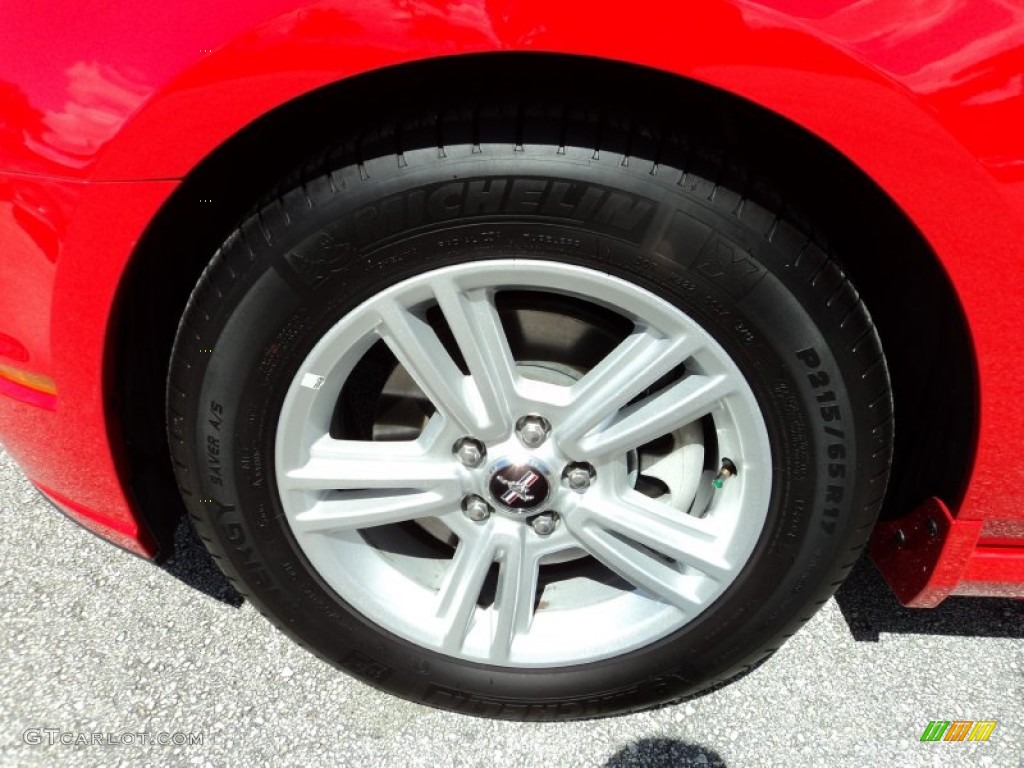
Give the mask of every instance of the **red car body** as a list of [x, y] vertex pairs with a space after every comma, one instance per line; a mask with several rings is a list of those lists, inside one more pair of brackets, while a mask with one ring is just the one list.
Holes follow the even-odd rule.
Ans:
[[[135, 321], [125, 292], [140, 290], [132, 272], [155, 222], [180, 200], [199, 167], [250, 126], [322, 89], [384, 72], [396, 73], [378, 98], [400, 100], [433, 62], [515, 61], [516, 52], [581, 57], [632, 71], [654, 71], [704, 85], [779, 116], [834, 150], [878, 187], [919, 234], [952, 287], [955, 304], [939, 308], [966, 318], [967, 352], [920, 376], [921, 391], [954, 389], [947, 406], [963, 426], [955, 440], [916, 448], [937, 457], [955, 453], [955, 483], [919, 481], [917, 496], [899, 499], [875, 530], [871, 553], [901, 600], [910, 605], [933, 606], [949, 594], [1024, 596], [1024, 465], [1018, 454], [1024, 427], [1024, 333], [1024, 6], [1017, 0], [703, 0], [699, 4], [638, 0], [627, 7], [533, 0], [261, 0], [229, 4], [36, 0], [5, 3], [0, 10], [5, 42], [0, 48], [0, 439], [37, 487], [75, 520], [128, 550], [152, 558], [167, 544], [159, 531], [179, 510], [175, 502], [155, 503], [138, 492], [131, 419], [119, 383], [139, 361], [120, 339], [121, 329]], [[905, 306], [902, 313], [929, 312], [935, 309]], [[218, 200], [199, 196], [195, 205], [216, 205]]]

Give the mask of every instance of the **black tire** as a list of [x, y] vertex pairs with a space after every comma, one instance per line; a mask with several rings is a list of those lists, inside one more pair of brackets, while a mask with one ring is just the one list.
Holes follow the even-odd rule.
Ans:
[[[492, 140], [487, 124], [470, 115], [445, 147], [418, 145], [413, 123], [378, 129], [327, 173], [312, 174], [247, 218], [219, 249], [196, 287], [178, 331], [168, 381], [168, 426], [177, 479], [195, 525], [232, 582], [277, 626], [318, 655], [370, 684], [411, 700], [467, 713], [518, 719], [580, 718], [636, 710], [689, 695], [739, 674], [768, 656], [827, 600], [852, 566], [866, 542], [885, 493], [893, 426], [888, 377], [879, 339], [858, 294], [828, 252], [793, 224], [738, 192], [669, 163], [669, 152], [652, 159], [611, 151], [608, 131], [582, 113], [555, 126], [544, 117], [527, 118], [518, 141]], [[307, 354], [332, 326], [364, 301], [402, 280], [445, 266], [511, 255], [584, 266], [637, 285], [685, 312], [717, 341], [741, 370], [764, 416], [771, 448], [773, 481], [764, 527], [746, 564], [721, 596], [682, 627], [639, 648], [597, 661], [529, 669], [478, 663], [424, 648], [373, 623], [338, 596], [311, 564], [289, 527], [275, 480], [275, 434], [284, 396]], [[379, 383], [345, 391], [359, 408], [375, 408]], [[488, 201], [479, 193], [501, 187], [502, 197]], [[594, 135], [603, 136], [600, 153], [594, 149]]]

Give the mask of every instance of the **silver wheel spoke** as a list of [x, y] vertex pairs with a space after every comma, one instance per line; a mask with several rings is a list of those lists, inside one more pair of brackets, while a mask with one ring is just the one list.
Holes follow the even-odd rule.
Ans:
[[571, 524], [574, 535], [582, 546], [601, 563], [628, 582], [666, 603], [676, 607], [691, 615], [697, 613], [702, 607], [701, 602], [688, 596], [684, 588], [683, 575], [666, 564], [649, 555], [640, 553], [633, 547], [614, 536], [608, 531], [595, 524]]
[[396, 301], [381, 300], [377, 309], [381, 322], [378, 333], [405, 369], [431, 402], [442, 414], [456, 422], [464, 433], [474, 433], [487, 420], [480, 417], [480, 407], [471, 407], [470, 388], [466, 386], [466, 379], [429, 323]]
[[690, 374], [656, 395], [622, 410], [611, 424], [583, 438], [578, 442], [583, 455], [600, 456], [623, 453], [641, 446], [703, 417], [719, 405], [722, 399], [734, 391], [734, 384], [724, 375], [713, 376]]
[[485, 529], [476, 536], [461, 540], [439, 590], [437, 601], [437, 615], [441, 620], [444, 628], [442, 643], [443, 650], [458, 654], [462, 649], [473, 617], [476, 611], [481, 591], [488, 572], [498, 553], [495, 542]]
[[494, 608], [497, 615], [491, 647], [491, 656], [493, 661], [507, 661], [510, 655], [513, 640], [516, 635], [528, 633], [533, 614], [539, 567], [537, 558], [530, 556], [527, 545], [527, 528], [521, 525], [518, 536], [507, 538], [499, 564], [499, 579]]
[[309, 460], [301, 467], [288, 471], [283, 478], [285, 487], [296, 489], [323, 490], [364, 489], [427, 489], [440, 490], [457, 482], [457, 473], [450, 456], [436, 458], [427, 453], [417, 442], [382, 442], [337, 440], [325, 436], [312, 445]]
[[483, 439], [499, 439], [509, 433], [513, 427], [512, 408], [515, 402], [515, 365], [502, 324], [490, 292], [482, 289], [463, 293], [452, 281], [439, 281], [434, 287], [435, 295], [467, 365], [479, 397], [487, 412], [487, 426], [480, 425], [477, 436]]
[[608, 531], [694, 569], [720, 582], [730, 579], [734, 575], [734, 569], [722, 558], [715, 554], [717, 537], [713, 520], [691, 517], [672, 508], [635, 492], [630, 492], [618, 500], [595, 498], [577, 508], [570, 517], [570, 524], [585, 531], [592, 526]]
[[570, 453], [581, 454], [583, 450], [580, 444], [587, 432], [615, 415], [617, 411], [692, 355], [701, 347], [699, 341], [689, 335], [665, 338], [652, 330], [638, 328], [580, 380], [572, 388], [571, 410], [558, 429], [559, 440]]
[[514, 532], [498, 532], [491, 528], [478, 530], [477, 534], [461, 541], [438, 593], [436, 614], [442, 619], [444, 647], [453, 653], [461, 650], [471, 629], [483, 585], [492, 564], [498, 563], [498, 584], [491, 612], [489, 655], [491, 661], [503, 662], [509, 659], [514, 638], [529, 631], [537, 587], [538, 559], [530, 554], [525, 526]]
[[342, 498], [321, 500], [309, 509], [295, 515], [291, 521], [301, 533], [321, 533], [360, 529], [430, 517], [439, 517], [458, 508], [459, 498], [457, 494], [444, 494], [432, 491], [426, 492], [389, 492], [382, 490], [359, 490], [342, 493]]

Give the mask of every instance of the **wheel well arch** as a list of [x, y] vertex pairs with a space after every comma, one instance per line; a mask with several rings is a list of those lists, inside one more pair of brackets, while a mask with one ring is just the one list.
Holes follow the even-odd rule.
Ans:
[[[726, 184], [791, 219], [828, 244], [860, 292], [877, 325], [892, 377], [896, 424], [894, 468], [883, 516], [899, 516], [933, 495], [955, 508], [962, 499], [975, 451], [979, 389], [974, 354], [967, 323], [953, 286], [924, 236], [882, 189], [836, 150], [798, 126], [746, 100], [687, 79], [624, 63], [552, 54], [487, 53], [422, 61], [367, 73], [302, 96], [250, 124], [205, 158], [182, 182], [153, 219], [135, 249], [120, 284], [111, 323], [105, 391], [110, 395], [109, 430], [136, 510], [165, 553], [172, 549], [174, 527], [183, 510], [175, 486], [164, 428], [164, 389], [173, 338], [190, 293], [213, 253], [247, 212], [332, 159], [336, 146], [352, 156], [387, 138], [364, 132], [397, 113], [427, 115], [420, 137], [402, 139], [443, 146], [448, 122], [465, 105], [500, 97], [527, 105], [567, 99], [616, 116], [623, 130], [599, 140], [630, 155], [659, 157], [667, 149], [661, 139], [668, 133], [687, 139], [671, 149], [689, 169]], [[514, 113], [509, 120], [509, 140], [520, 141]], [[380, 99], [380, 94], [401, 94], [399, 108], [393, 99]]]

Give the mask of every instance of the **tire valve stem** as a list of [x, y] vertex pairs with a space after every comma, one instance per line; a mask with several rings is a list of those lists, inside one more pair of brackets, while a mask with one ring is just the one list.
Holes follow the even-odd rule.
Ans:
[[716, 489], [721, 489], [727, 479], [731, 478], [737, 474], [737, 470], [736, 466], [730, 458], [722, 458], [721, 467], [715, 478], [713, 479], [712, 484]]

